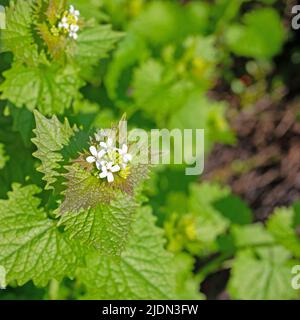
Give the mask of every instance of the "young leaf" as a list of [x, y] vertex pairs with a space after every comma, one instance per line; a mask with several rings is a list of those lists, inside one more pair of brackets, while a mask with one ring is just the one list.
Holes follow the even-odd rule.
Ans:
[[145, 207], [139, 210], [137, 214], [137, 219], [133, 226], [133, 231], [130, 236], [126, 250], [122, 253], [121, 257], [99, 256], [95, 255], [91, 256], [88, 262], [89, 268], [80, 270], [79, 274], [81, 279], [86, 286], [88, 291], [88, 297], [98, 299], [171, 299], [175, 297], [175, 281], [174, 274], [171, 267], [172, 260], [172, 256], [163, 249], [164, 241], [162, 235], [162, 231], [155, 226], [154, 219], [149, 208]]
[[84, 209], [94, 208], [102, 204], [108, 204], [114, 199], [118, 198], [120, 192], [128, 197], [128, 200], [134, 202], [134, 195], [138, 193], [139, 187], [144, 180], [148, 178], [148, 172], [149, 170], [148, 165], [136, 164], [131, 167], [130, 173], [126, 179], [116, 179], [114, 183], [110, 184], [104, 181], [100, 181], [99, 178], [92, 174], [89, 169], [84, 167], [86, 162], [81, 155], [74, 164], [64, 167], [68, 171], [64, 176], [67, 180], [67, 188], [65, 192], [65, 198], [59, 209], [59, 214], [64, 214], [68, 212], [77, 212]]
[[55, 115], [50, 119], [45, 118], [42, 114], [37, 111], [34, 112], [36, 124], [36, 128], [34, 131], [36, 137], [31, 140], [37, 146], [37, 151], [33, 155], [37, 158], [42, 162], [41, 166], [36, 169], [44, 174], [43, 180], [47, 182], [45, 189], [53, 189], [52, 184], [56, 181], [56, 177], [60, 175], [56, 170], [60, 168], [59, 162], [63, 160], [63, 156], [59, 153], [65, 145], [67, 145], [70, 139], [74, 134], [74, 130], [71, 128], [67, 119], [65, 121], [62, 125]]
[[82, 247], [78, 246], [75, 241], [70, 241], [67, 236], [59, 231], [56, 226], [54, 221], [49, 219], [43, 209], [39, 208], [40, 204], [40, 200], [34, 196], [42, 190], [33, 185], [22, 187], [15, 183], [12, 193], [10, 191], [8, 200], [0, 200], [0, 265], [4, 266], [7, 272], [7, 282], [16, 281], [18, 285], [22, 285], [31, 279], [38, 286], [45, 286], [50, 279], [54, 278], [58, 280], [65, 276], [72, 277], [77, 267], [83, 263], [83, 256]]
[[[128, 235], [131, 230], [131, 226], [133, 219], [133, 215], [137, 207], [137, 203], [127, 195], [125, 195], [119, 192], [116, 197], [116, 199], [107, 204], [103, 203], [98, 205], [97, 207], [79, 211], [67, 212], [62, 215], [60, 222], [61, 225], [65, 225], [72, 238], [78, 238], [85, 245], [92, 245], [100, 250], [101, 254], [114, 255], [119, 255], [124, 248]], [[101, 191], [105, 193], [104, 187]]]

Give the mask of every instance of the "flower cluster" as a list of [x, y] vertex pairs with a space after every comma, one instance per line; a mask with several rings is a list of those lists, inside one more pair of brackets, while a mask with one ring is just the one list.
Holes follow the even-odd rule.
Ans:
[[124, 143], [121, 148], [117, 148], [114, 144], [112, 138], [107, 138], [106, 142], [104, 141], [100, 142], [97, 149], [94, 145], [89, 148], [91, 155], [86, 158], [87, 163], [95, 163], [96, 168], [101, 172], [97, 175], [102, 179], [106, 179], [109, 183], [113, 182], [115, 178], [113, 174], [117, 174], [121, 177], [125, 177], [128, 170], [128, 166], [132, 159], [132, 155], [128, 153], [128, 146]]
[[64, 13], [62, 18], [58, 25], [58, 29], [61, 30], [75, 40], [79, 37], [77, 33], [79, 30], [78, 22], [80, 13], [78, 10], [75, 10], [74, 6], [71, 5], [69, 9], [69, 10]]

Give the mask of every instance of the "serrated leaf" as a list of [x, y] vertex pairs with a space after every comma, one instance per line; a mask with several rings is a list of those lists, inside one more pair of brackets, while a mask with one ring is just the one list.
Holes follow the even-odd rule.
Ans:
[[154, 219], [149, 208], [145, 207], [140, 209], [137, 214], [137, 219], [133, 226], [133, 231], [130, 236], [126, 250], [122, 253], [121, 257], [113, 257], [92, 255], [88, 262], [89, 268], [80, 270], [80, 278], [87, 288], [89, 298], [100, 299], [171, 299], [175, 297], [175, 280], [173, 271], [170, 268], [172, 256], [163, 249], [164, 241], [161, 230], [155, 226]]
[[300, 240], [299, 236], [297, 236], [295, 227], [293, 229], [294, 217], [294, 212], [292, 208], [277, 208], [267, 223], [267, 229], [279, 243], [292, 252], [295, 256], [300, 258]]
[[59, 231], [55, 225], [54, 221], [49, 219], [43, 209], [39, 208], [40, 204], [40, 200], [34, 195], [42, 191], [37, 187], [32, 185], [24, 187], [14, 184], [12, 193], [10, 191], [8, 200], [0, 200], [0, 264], [4, 266], [7, 272], [7, 282], [16, 281], [18, 285], [22, 285], [32, 279], [36, 286], [45, 286], [50, 279], [54, 278], [60, 280], [65, 276], [72, 277], [78, 265], [82, 265], [83, 253], [77, 243], [69, 240], [67, 236]]
[[62, 166], [58, 163], [63, 160], [63, 156], [60, 152], [66, 144], [67, 145], [70, 139], [74, 134], [74, 130], [70, 126], [68, 121], [66, 118], [64, 123], [61, 123], [55, 115], [50, 119], [45, 118], [42, 114], [37, 111], [34, 112], [36, 124], [36, 129], [34, 129], [34, 133], [36, 137], [31, 140], [37, 146], [37, 151], [33, 155], [40, 160], [42, 165], [36, 169], [44, 174], [43, 180], [47, 182], [45, 189], [53, 189], [52, 184], [56, 181], [59, 174], [56, 170]]
[[110, 25], [102, 25], [91, 28], [87, 28], [82, 30], [79, 34], [75, 54], [76, 59], [79, 64], [85, 66], [86, 64], [91, 65], [98, 63], [99, 59], [107, 57], [109, 52], [114, 48], [117, 41], [121, 38], [122, 34], [112, 30]]
[[241, 251], [237, 256], [234, 262], [228, 287], [230, 294], [233, 299], [252, 300], [266, 300], [297, 299], [298, 292], [291, 287], [291, 265], [289, 262], [289, 254], [283, 247], [275, 247], [252, 251], [252, 250]]
[[64, 214], [67, 212], [77, 212], [82, 209], [86, 210], [90, 208], [94, 208], [101, 204], [108, 204], [113, 200], [117, 198], [120, 192], [126, 195], [132, 201], [134, 201], [134, 196], [137, 192], [139, 187], [144, 180], [148, 178], [148, 172], [149, 170], [148, 165], [132, 165], [129, 176], [125, 179], [120, 178], [115, 180], [114, 183], [109, 183], [102, 181], [96, 176], [91, 173], [89, 168], [83, 166], [87, 166], [84, 156], [80, 156], [74, 164], [64, 167], [68, 172], [64, 175], [67, 180], [67, 188], [65, 192], [65, 198], [59, 209], [59, 214]]
[[[119, 255], [123, 250], [127, 240], [128, 235], [131, 230], [131, 225], [134, 217], [133, 216], [137, 207], [137, 203], [129, 197], [119, 192], [116, 197], [116, 199], [107, 204], [101, 204], [96, 207], [76, 212], [67, 212], [62, 215], [60, 222], [61, 225], [65, 225], [65, 229], [69, 232], [72, 238], [77, 238], [85, 245], [92, 245], [98, 249], [102, 254], [113, 255]], [[104, 188], [102, 192], [106, 192]]]
[[32, 16], [34, 0], [16, 0], [14, 1], [10, 1], [10, 5], [6, 9], [6, 28], [3, 30], [1, 30], [0, 37], [0, 52], [11, 51], [13, 52], [16, 58], [28, 63], [28, 62], [32, 61], [38, 57], [37, 48], [34, 42], [32, 34], [30, 29], [32, 22]]
[[50, 66], [40, 65], [37, 67], [30, 67], [16, 62], [9, 70], [3, 73], [5, 80], [0, 87], [1, 99], [7, 99], [18, 107], [22, 107], [24, 104], [29, 110], [33, 110], [36, 108], [46, 115], [49, 114], [51, 115], [55, 113], [62, 114], [64, 110], [70, 107], [72, 100], [78, 96], [78, 91], [83, 83], [78, 77], [76, 68], [70, 65], [63, 69], [54, 64]]

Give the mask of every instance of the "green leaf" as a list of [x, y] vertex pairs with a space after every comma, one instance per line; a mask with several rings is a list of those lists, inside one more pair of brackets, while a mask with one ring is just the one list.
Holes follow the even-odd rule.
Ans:
[[74, 134], [74, 130], [70, 126], [68, 121], [66, 118], [64, 123], [61, 123], [55, 115], [50, 119], [45, 118], [42, 114], [37, 111], [34, 112], [36, 124], [36, 128], [34, 131], [36, 137], [31, 140], [37, 146], [37, 151], [33, 155], [37, 158], [42, 162], [41, 166], [36, 169], [44, 174], [43, 180], [47, 182], [45, 189], [53, 189], [52, 184], [56, 181], [59, 174], [57, 171], [61, 166], [59, 163], [63, 160], [63, 156], [59, 153], [65, 145], [67, 145], [70, 139]]
[[5, 289], [7, 284], [6, 281], [6, 271], [4, 267], [0, 265], [0, 289]]
[[293, 255], [300, 258], [300, 238], [296, 235], [296, 230], [293, 226], [294, 220], [294, 212], [292, 208], [280, 208], [275, 210], [274, 214], [271, 217], [267, 223], [267, 227], [269, 231], [278, 242], [293, 253]]
[[71, 103], [78, 95], [78, 91], [83, 83], [78, 77], [77, 69], [70, 65], [63, 69], [54, 64], [50, 66], [42, 65], [32, 67], [28, 67], [19, 63], [14, 63], [11, 69], [3, 73], [6, 80], [0, 85], [0, 92], [2, 91], [1, 99], [7, 99], [18, 107], [22, 107], [24, 104], [30, 111], [36, 108], [44, 114], [52, 114], [56, 113], [60, 114], [64, 112], [64, 110], [70, 107]]
[[176, 270], [176, 298], [182, 300], [203, 300], [205, 297], [199, 290], [200, 285], [195, 278], [193, 274], [193, 270], [195, 261], [193, 257], [186, 253], [182, 252], [176, 255], [172, 263], [174, 270]]
[[34, 0], [17, 0], [15, 1], [10, 1], [10, 5], [6, 9], [6, 29], [0, 31], [0, 52], [11, 51], [13, 52], [16, 58], [28, 63], [32, 61], [38, 57], [37, 48], [34, 44], [33, 36], [31, 32], [30, 28], [32, 24], [32, 16]]
[[10, 109], [11, 115], [13, 119], [13, 130], [20, 133], [21, 136], [24, 144], [27, 148], [31, 146], [31, 142], [30, 140], [32, 136], [32, 132], [34, 128], [34, 117], [32, 113], [27, 109], [25, 107], [21, 108], [18, 108], [12, 105], [10, 105]]
[[[214, 206], [214, 202], [225, 197], [230, 192], [228, 188], [221, 188], [219, 185], [205, 182], [200, 184], [192, 184], [189, 186], [190, 192], [189, 198], [185, 194], [176, 193], [167, 199], [167, 207], [168, 217], [164, 224], [168, 241], [168, 249], [173, 252], [178, 252], [184, 249], [193, 254], [199, 256], [206, 256], [216, 252], [219, 248], [218, 237], [224, 233], [229, 228], [229, 220], [220, 214]], [[178, 202], [181, 196], [185, 197], [185, 202], [182, 201], [181, 206]]]
[[243, 18], [244, 25], [234, 25], [230, 26], [225, 35], [226, 42], [233, 53], [242, 56], [257, 58], [271, 58], [281, 51], [284, 41], [285, 36], [284, 29], [278, 14], [274, 9], [268, 8], [264, 8], [262, 9], [254, 10], [251, 12], [246, 14]]
[[9, 159], [10, 158], [6, 155], [5, 150], [5, 145], [1, 143], [0, 144], [0, 169], [3, 169], [4, 168], [6, 163]]
[[[108, 204], [101, 204], [94, 208], [83, 210], [64, 213], [61, 217], [60, 224], [65, 225], [65, 229], [69, 232], [72, 238], [77, 238], [85, 245], [92, 245], [98, 249], [102, 254], [113, 255], [118, 255], [122, 252], [127, 241], [128, 235], [131, 230], [133, 215], [137, 207], [137, 203], [131, 198], [124, 194], [118, 193], [115, 200], [112, 201]], [[104, 188], [101, 192], [105, 192]]]
[[119, 41], [123, 34], [117, 32], [113, 32], [110, 25], [102, 25], [91, 28], [86, 28], [81, 31], [78, 38], [75, 55], [77, 60], [79, 64], [85, 66], [86, 64], [91, 65], [98, 63], [99, 59], [107, 57], [109, 52], [114, 48], [117, 41]]
[[136, 164], [137, 165], [132, 164], [130, 173], [126, 179], [120, 178], [115, 179], [114, 183], [110, 183], [100, 180], [97, 176], [93, 175], [88, 167], [83, 154], [71, 165], [65, 166], [67, 173], [63, 175], [67, 181], [67, 190], [64, 192], [65, 198], [59, 209], [59, 214], [64, 214], [68, 212], [77, 212], [84, 209], [94, 208], [101, 204], [108, 204], [119, 196], [119, 192], [125, 194], [131, 201], [135, 201], [134, 197], [138, 192], [142, 182], [148, 178], [148, 172], [149, 170], [148, 165]]
[[275, 247], [270, 249], [250, 250], [246, 250], [239, 252], [233, 264], [230, 281], [229, 280], [228, 289], [230, 294], [233, 299], [252, 300], [267, 300], [296, 299], [299, 293], [291, 287], [291, 265], [289, 261], [290, 255], [283, 247]]
[[231, 221], [232, 223], [241, 225], [250, 224], [252, 219], [252, 214], [250, 209], [247, 204], [238, 197], [233, 195], [230, 195], [215, 202], [214, 205], [217, 210], [225, 217]]
[[[109, 96], [112, 100], [120, 99], [121, 92], [126, 98], [127, 96], [128, 87], [130, 83], [130, 79], [128, 78], [126, 70], [137, 63], [138, 61], [142, 61], [148, 55], [148, 51], [144, 42], [138, 37], [134, 34], [128, 34], [120, 43], [118, 47], [114, 53], [112, 61], [108, 66], [105, 82]], [[125, 81], [127, 84], [123, 87], [122, 85]]]
[[101, 256], [93, 255], [88, 262], [88, 268], [80, 271], [80, 278], [87, 288], [89, 298], [98, 299], [171, 299], [175, 297], [175, 277], [171, 267], [172, 257], [163, 247], [165, 242], [161, 230], [155, 226], [154, 219], [149, 208], [145, 207], [138, 210], [137, 219], [133, 226], [133, 232], [131, 233], [127, 247], [120, 257]]
[[205, 251], [215, 251], [217, 246], [216, 241], [218, 236], [225, 232], [229, 225], [229, 221], [225, 218], [213, 207], [213, 203], [217, 200], [223, 197], [229, 193], [229, 190], [225, 188], [223, 189], [216, 184], [206, 183], [200, 184], [192, 184], [190, 187], [189, 210], [194, 218], [195, 240], [197, 241], [199, 248]]
[[144, 111], [149, 116], [147, 117], [155, 118], [158, 123], [162, 125], [165, 124], [166, 119], [169, 114], [172, 114], [178, 110], [186, 101], [187, 94], [189, 93], [192, 88], [192, 84], [189, 80], [183, 79], [176, 79], [175, 74], [166, 69], [161, 63], [155, 60], [148, 60], [135, 70], [133, 82], [133, 95], [136, 105]]
[[65, 276], [72, 277], [77, 267], [83, 263], [83, 256], [82, 247], [78, 246], [76, 242], [70, 241], [66, 235], [62, 233], [57, 229], [54, 221], [49, 219], [43, 209], [39, 208], [40, 204], [40, 200], [33, 195], [42, 191], [34, 185], [23, 187], [16, 184], [13, 187], [13, 191], [8, 194], [8, 200], [0, 200], [0, 265], [4, 266], [7, 272], [7, 282], [16, 281], [18, 285], [22, 285], [32, 279], [36, 286], [43, 286], [47, 285], [48, 281], [53, 278], [60, 280]]
[[251, 247], [258, 246], [265, 246], [274, 245], [275, 241], [271, 234], [267, 231], [263, 224], [259, 223], [254, 224], [242, 226], [232, 226], [231, 231], [231, 233], [233, 237], [235, 246], [239, 248]]
[[[195, 89], [188, 97], [179, 110], [172, 112], [168, 124], [168, 128], [191, 129], [205, 129], [205, 150], [209, 151], [214, 142], [226, 143], [230, 143], [234, 142], [234, 136], [226, 119], [225, 114], [227, 107], [226, 103], [223, 101], [214, 101], [209, 99], [202, 93]], [[190, 144], [185, 144], [185, 149], [195, 150], [196, 146], [194, 141]]]
[[101, 22], [102, 21], [107, 20], [107, 17], [105, 13], [101, 10], [102, 4], [102, 3], [97, 0], [71, 0], [72, 4], [76, 9], [80, 11], [80, 15], [84, 17], [85, 20], [93, 20]]
[[298, 201], [294, 203], [293, 208], [295, 213], [294, 218], [293, 224], [295, 227], [296, 228], [300, 226], [300, 201], [299, 203]]

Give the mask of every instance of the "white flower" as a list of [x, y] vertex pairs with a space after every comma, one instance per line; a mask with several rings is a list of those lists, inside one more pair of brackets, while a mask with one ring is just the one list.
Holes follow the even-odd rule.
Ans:
[[132, 161], [132, 155], [128, 153], [128, 146], [125, 144], [124, 143], [121, 149], [118, 149], [119, 154], [121, 155], [124, 162], [126, 164], [131, 161]]
[[71, 32], [76, 32], [74, 33], [78, 32], [79, 28], [79, 26], [77, 25], [71, 24], [70, 29]]
[[107, 153], [112, 150], [114, 149], [113, 140], [110, 138], [108, 138], [106, 143], [104, 142], [100, 142], [99, 146], [100, 145], [103, 149], [102, 150], [106, 153]]
[[75, 40], [79, 39], [78, 38], [78, 34], [75, 32], [70, 31], [69, 33], [69, 37], [73, 38]]
[[80, 12], [77, 10], [76, 11], [73, 5], [71, 5], [69, 11], [65, 13], [61, 20], [58, 24], [58, 28], [61, 29], [65, 29], [64, 32], [67, 33], [68, 33], [69, 37], [73, 38], [75, 41], [78, 37], [77, 31], [78, 32], [79, 31], [79, 27], [77, 24], [77, 23], [79, 19]]
[[70, 5], [69, 13], [73, 15], [75, 17], [76, 21], [80, 15], [80, 11], [79, 10], [75, 10], [74, 6], [72, 5]]
[[101, 163], [101, 168], [102, 172], [99, 175], [100, 179], [107, 178], [107, 181], [110, 183], [114, 181], [114, 177], [113, 173], [120, 171], [120, 169], [121, 169], [119, 165], [114, 165], [114, 163], [112, 162]]
[[67, 17], [63, 17], [61, 21], [58, 26], [60, 28], [70, 29], [69, 28], [69, 26]]
[[99, 171], [101, 168], [101, 159], [105, 153], [104, 154], [103, 150], [97, 151], [96, 147], [92, 146], [89, 149], [92, 156], [87, 157], [86, 160], [89, 163], [96, 163], [96, 166]]

